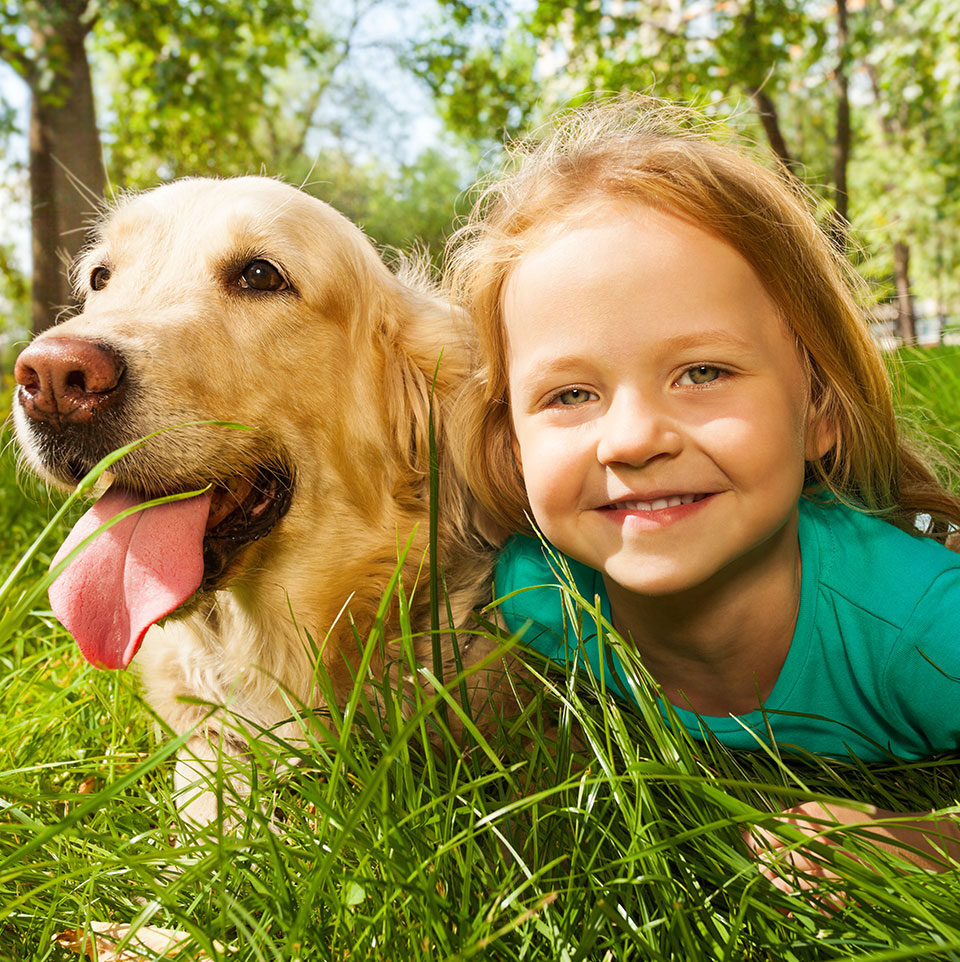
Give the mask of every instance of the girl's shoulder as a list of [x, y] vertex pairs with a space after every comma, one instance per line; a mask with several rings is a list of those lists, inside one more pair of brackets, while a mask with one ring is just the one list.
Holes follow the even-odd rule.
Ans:
[[822, 502], [803, 500], [801, 504], [800, 525], [802, 555], [807, 544], [816, 552], [820, 583], [862, 607], [893, 623], [902, 623], [909, 618], [919, 601], [934, 583], [952, 586], [960, 601], [960, 555], [931, 539], [909, 533], [880, 518], [835, 502]]
[[494, 575], [494, 590], [500, 615], [508, 628], [514, 632], [530, 620], [539, 628], [525, 635], [524, 642], [544, 650], [543, 644], [536, 641], [540, 630], [544, 630], [555, 639], [563, 639], [565, 633], [563, 593], [566, 588], [574, 589], [589, 605], [599, 596], [603, 615], [609, 619], [609, 605], [600, 575], [592, 569], [560, 553], [536, 536], [514, 534], [499, 552]]
[[544, 544], [537, 538], [522, 534], [516, 533], [510, 536], [499, 552], [497, 560], [497, 567], [498, 577], [505, 576], [519, 568], [547, 566], [546, 560], [543, 553]]
[[562, 554], [538, 537], [524, 534], [513, 534], [501, 550], [496, 561], [495, 576], [497, 592], [499, 596], [521, 589], [544, 584], [552, 586], [565, 583], [575, 587], [588, 598], [592, 598], [595, 591], [598, 575], [594, 570]]

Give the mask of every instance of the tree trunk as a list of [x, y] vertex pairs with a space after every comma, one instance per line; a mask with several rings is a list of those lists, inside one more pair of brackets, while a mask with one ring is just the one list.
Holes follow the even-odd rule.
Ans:
[[[910, 248], [903, 240], [894, 242], [893, 252], [894, 260], [894, 277], [897, 294], [897, 328], [904, 345], [916, 345], [916, 323], [909, 270]], [[879, 115], [883, 149], [888, 152], [892, 151], [894, 138], [904, 135], [888, 113], [881, 111]], [[870, 64], [867, 68], [876, 103], [882, 103], [881, 89], [875, 65]], [[893, 183], [886, 183], [883, 188], [887, 192], [894, 191]], [[941, 322], [941, 340], [944, 326]]]
[[37, 69], [31, 75], [30, 154], [29, 164], [32, 207], [33, 280], [31, 302], [34, 333], [52, 325], [61, 311], [74, 305], [68, 268], [85, 243], [89, 223], [101, 204], [106, 184], [95, 117], [90, 71], [83, 41], [91, 26], [82, 20], [88, 0], [46, 1], [30, 25]]
[[834, 217], [831, 232], [835, 244], [841, 251], [846, 249], [849, 214], [849, 202], [847, 172], [850, 153], [851, 132], [850, 108], [847, 70], [849, 38], [847, 8], [847, 0], [837, 0], [837, 28], [838, 58], [833, 80], [837, 101], [836, 126], [833, 155]]
[[779, 117], [775, 104], [769, 94], [764, 89], [753, 89], [751, 94], [770, 146], [783, 165], [791, 174], [799, 176], [799, 165], [789, 151], [779, 123]]
[[914, 311], [909, 272], [909, 264], [910, 252], [909, 247], [904, 241], [897, 241], [894, 246], [894, 266], [897, 295], [897, 325], [903, 344], [907, 346], [913, 346], [917, 343], [916, 336], [916, 320]]

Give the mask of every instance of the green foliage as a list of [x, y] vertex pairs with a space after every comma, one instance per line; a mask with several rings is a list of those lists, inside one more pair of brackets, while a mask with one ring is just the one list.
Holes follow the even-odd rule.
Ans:
[[[242, 0], [124, 3], [119, 0], [12, 0], [0, 7], [0, 57], [50, 97], [57, 97], [58, 53], [55, 43], [37, 55], [27, 24], [81, 18], [93, 67], [101, 132], [111, 180], [119, 189], [147, 187], [176, 176], [267, 172], [294, 182], [320, 180], [317, 191], [355, 219], [383, 246], [426, 245], [435, 255], [463, 207], [462, 193], [485, 150], [488, 163], [504, 141], [542, 122], [553, 109], [605, 91], [637, 90], [690, 101], [756, 139], [764, 138], [757, 100], [764, 95], [777, 109], [780, 131], [801, 175], [823, 198], [820, 215], [829, 215], [836, 104], [832, 80], [839, 56], [834, 9], [799, 0], [751, 0], [747, 3], [641, 0], [584, 3], [441, 0], [438, 10], [417, 7], [417, 39], [383, 44], [382, 52], [432, 88], [448, 129], [469, 147], [455, 152], [448, 137], [416, 158], [401, 151], [409, 118], [390, 114], [367, 76], [379, 61], [358, 39], [361, 20], [378, 16], [379, 7], [354, 0], [322, 5], [306, 0]], [[954, 315], [960, 303], [960, 154], [960, 28], [954, 0], [917, 0], [911, 3], [850, 4], [850, 41], [846, 56], [854, 107], [850, 190], [857, 265], [882, 301], [893, 294], [892, 245], [907, 240], [916, 292]], [[26, 315], [24, 278], [9, 260], [9, 239], [0, 238], [0, 304], [9, 305], [2, 327], [19, 331]], [[0, 146], [16, 124], [11, 105], [0, 101]], [[353, 69], [358, 50], [368, 66]]]
[[943, 479], [960, 493], [960, 347], [954, 345], [929, 348], [903, 349], [890, 361], [898, 391], [898, 406], [908, 430], [929, 448], [934, 462], [942, 466]]
[[29, 314], [29, 285], [27, 279], [16, 262], [12, 245], [0, 243], [0, 387], [3, 387], [3, 374], [12, 369], [15, 356], [27, 339], [30, 321]]
[[[7, 0], [0, 9], [0, 57], [25, 80], [47, 96], [55, 98], [61, 94], [58, 88], [60, 79], [64, 72], [65, 52], [61, 45], [53, 41], [57, 34], [59, 24], [76, 19], [84, 14], [86, 7], [84, 0], [66, 0], [60, 3], [53, 0]], [[34, 27], [44, 38], [43, 44], [35, 44]]]
[[[825, 48], [825, 31], [802, 0], [757, 0], [748, 4], [702, 4], [686, 2], [668, 7], [653, 0], [641, 0], [627, 5], [608, 2], [569, 5], [551, 0], [538, 0], [530, 15], [498, 20], [501, 36], [491, 43], [489, 27], [481, 33], [482, 41], [460, 41], [460, 57], [452, 58], [439, 51], [423, 72], [437, 91], [448, 122], [479, 137], [484, 127], [457, 103], [460, 98], [470, 102], [488, 59], [486, 49], [537, 49], [538, 60], [528, 66], [530, 82], [503, 90], [516, 114], [538, 105], [533, 115], [540, 119], [552, 109], [585, 94], [634, 90], [669, 98], [699, 101], [721, 114], [739, 111], [738, 100], [762, 88], [774, 94], [792, 78], [776, 68], [801, 56], [807, 65], [820, 59]], [[484, 4], [472, 7], [474, 19], [483, 18]], [[497, 131], [487, 128], [486, 137], [496, 136]], [[486, 88], [495, 97], [496, 85]]]
[[324, 151], [309, 168], [303, 158], [287, 173], [293, 182], [302, 183], [307, 192], [331, 204], [359, 225], [378, 246], [407, 252], [422, 250], [437, 267], [446, 241], [452, 231], [455, 219], [467, 210], [462, 159], [441, 150], [425, 150], [413, 162], [401, 164], [397, 170], [391, 170], [374, 160], [358, 162], [341, 151]]
[[16, 111], [12, 104], [0, 101], [0, 145], [4, 146], [8, 143], [10, 134], [16, 129]]
[[960, 152], [957, 148], [957, 131], [960, 124], [960, 33], [953, 4], [938, 0], [923, 0], [914, 4], [896, 5], [882, 15], [861, 19], [859, 44], [872, 95], [861, 134], [865, 144], [853, 169], [861, 230], [878, 259], [872, 266], [874, 272], [892, 274], [890, 249], [896, 240], [906, 240], [911, 246], [911, 268], [918, 290], [946, 306], [960, 299], [960, 238], [955, 226], [960, 220]]
[[[300, 0], [260, 0], [256, 3], [228, 2], [211, 5], [183, 0], [177, 3], [117, 4], [105, 8], [93, 36], [93, 58], [103, 112], [104, 138], [111, 180], [125, 188], [151, 187], [159, 180], [191, 175], [276, 174], [293, 181], [311, 178], [312, 163], [324, 179], [336, 180], [334, 192], [354, 199], [347, 212], [362, 208], [368, 218], [384, 220], [375, 209], [391, 207], [408, 224], [399, 230], [380, 230], [386, 243], [399, 236], [439, 235], [432, 208], [421, 223], [415, 223], [424, 198], [419, 186], [434, 173], [438, 178], [428, 192], [454, 186], [446, 201], [451, 206], [460, 184], [451, 184], [452, 163], [442, 163], [440, 146], [415, 160], [402, 160], [402, 120], [381, 106], [375, 86], [353, 64], [362, 18], [371, 11], [358, 2], [324, 6]], [[358, 136], [375, 142], [374, 150], [357, 149]], [[389, 189], [392, 198], [377, 200], [376, 192]], [[384, 46], [383, 57], [396, 56]]]
[[[464, 33], [460, 28], [461, 20], [471, 15], [464, 4], [457, 4], [453, 24], [416, 44], [408, 59], [411, 69], [430, 85], [438, 99], [448, 128], [468, 140], [488, 145], [492, 139], [506, 140], [522, 132], [538, 114], [538, 97], [541, 91], [536, 78], [538, 51], [534, 41], [520, 32], [509, 32], [498, 37], [494, 45], [489, 45], [488, 37], [502, 29], [499, 17], [494, 28], [487, 22]], [[484, 7], [485, 19], [489, 21], [489, 11]]]
[[106, 106], [108, 155], [112, 180], [127, 187], [153, 185], [159, 177], [256, 172], [264, 159], [256, 139], [266, 113], [278, 107], [271, 99], [276, 76], [295, 58], [303, 58], [318, 70], [333, 41], [309, 19], [309, 7], [298, 0], [258, 0], [257, 4], [234, 1], [212, 4], [183, 0], [175, 4], [153, 0], [147, 3], [105, 5], [97, 24], [94, 58]]

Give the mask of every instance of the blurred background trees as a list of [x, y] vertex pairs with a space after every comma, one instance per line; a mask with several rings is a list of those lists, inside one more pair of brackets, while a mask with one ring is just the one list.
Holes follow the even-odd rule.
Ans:
[[[430, 109], [430, 94], [399, 63], [408, 10], [384, 0], [349, 0], [332, 6], [303, 0], [143, 0], [137, 4], [113, 0], [13, 0], [0, 9], [0, 58], [12, 69], [0, 78], [0, 130], [7, 164], [2, 172], [20, 202], [30, 205], [31, 255], [29, 266], [16, 263], [16, 218], [8, 217], [0, 236], [0, 306], [22, 326], [24, 292], [32, 291], [29, 314], [34, 332], [49, 326], [72, 300], [66, 266], [82, 247], [89, 222], [116, 191], [143, 188], [186, 175], [227, 175], [261, 172], [301, 183], [360, 222], [381, 245], [426, 247], [439, 253], [470, 166], [463, 151], [445, 140], [438, 118], [430, 135], [413, 144], [415, 130]], [[13, 110], [20, 84], [28, 94], [28, 111]]]
[[[493, 120], [515, 133], [569, 101], [601, 91], [634, 90], [691, 101], [768, 144], [770, 151], [823, 198], [823, 222], [838, 244], [853, 256], [881, 302], [890, 303], [900, 337], [909, 344], [915, 339], [915, 295], [933, 301], [942, 325], [957, 306], [960, 254], [960, 161], [957, 120], [960, 107], [960, 6], [956, 0], [595, 0], [573, 4], [536, 0], [520, 14], [504, 0], [497, 6], [465, 0], [445, 0], [453, 27], [420, 43], [419, 71], [434, 91], [446, 123], [466, 137], [484, 138]], [[490, 57], [490, 49], [509, 51], [509, 57]]]
[[[38, 331], [71, 302], [63, 266], [83, 241], [85, 224], [104, 196], [190, 174], [269, 173], [303, 184], [359, 222], [380, 246], [425, 247], [435, 258], [467, 201], [465, 190], [497, 157], [502, 141], [544, 121], [553, 110], [601, 92], [633, 90], [692, 101], [761, 142], [820, 197], [822, 223], [871, 284], [879, 318], [890, 318], [906, 343], [916, 337], [916, 304], [924, 307], [926, 336], [935, 336], [960, 309], [960, 15], [956, 0], [592, 0], [570, 4], [551, 0], [164, 0], [8, 0], [0, 14], [0, 135], [6, 162], [0, 173], [8, 211], [31, 209], [32, 257], [24, 256], [27, 217], [8, 216], [0, 230], [0, 326], [22, 338], [27, 323]], [[29, 110], [15, 109], [26, 93]]]

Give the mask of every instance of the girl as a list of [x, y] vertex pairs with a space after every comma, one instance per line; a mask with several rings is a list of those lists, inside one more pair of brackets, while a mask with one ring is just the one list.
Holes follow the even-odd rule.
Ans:
[[[707, 730], [733, 748], [756, 748], [770, 728], [779, 744], [837, 756], [921, 758], [960, 744], [960, 557], [940, 544], [960, 521], [960, 501], [943, 488], [919, 453], [898, 435], [885, 365], [851, 292], [851, 274], [816, 224], [792, 180], [691, 129], [685, 112], [647, 99], [575, 112], [485, 194], [453, 250], [452, 285], [477, 327], [478, 369], [460, 401], [461, 464], [482, 504], [512, 533], [495, 571], [497, 597], [521, 590], [500, 607], [507, 626], [549, 657], [562, 661], [582, 645], [596, 676], [605, 671], [595, 637], [568, 639], [555, 575], [529, 520], [567, 559], [582, 596], [600, 599], [603, 614], [640, 656], [694, 737]], [[614, 661], [607, 685], [628, 695], [623, 669]], [[922, 843], [908, 824], [883, 830], [896, 839]], [[955, 823], [945, 819], [937, 844], [953, 845]], [[862, 821], [862, 813], [836, 808], [840, 821]], [[823, 815], [817, 807], [800, 807], [793, 815]]]

